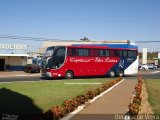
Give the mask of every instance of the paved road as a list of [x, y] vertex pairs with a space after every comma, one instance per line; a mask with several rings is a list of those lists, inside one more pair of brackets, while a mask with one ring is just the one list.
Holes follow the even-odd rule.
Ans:
[[155, 70], [150, 70], [148, 71], [142, 71], [138, 72], [143, 76], [144, 79], [160, 79], [160, 70], [154, 71]]
[[0, 82], [9, 82], [22, 81], [40, 81], [41, 80], [40, 76], [14, 76], [10, 77], [0, 77]]
[[[0, 82], [7, 82], [22, 81], [35, 81], [46, 80], [50, 80], [45, 78], [44, 79], [41, 75], [41, 74], [34, 73], [32, 74], [27, 74], [29, 73], [25, 74], [21, 73], [21, 74], [5, 75], [1, 74], [0, 77]], [[155, 71], [151, 70], [149, 71], [140, 71], [139, 74], [142, 74], [143, 77], [147, 79], [149, 78], [152, 79], [160, 79], [160, 71]], [[134, 77], [138, 75], [135, 75], [126, 77], [127, 78], [136, 78]], [[62, 78], [61, 80], [63, 80]]]
[[136, 84], [136, 79], [128, 78], [127, 78], [118, 85], [112, 89], [112, 90], [105, 94], [101, 97], [95, 101], [91, 104], [89, 104], [86, 108], [81, 111], [76, 115], [72, 118], [69, 120], [114, 120], [115, 118], [115, 114], [125, 115], [128, 109], [128, 106], [130, 102], [134, 89], [134, 88]]

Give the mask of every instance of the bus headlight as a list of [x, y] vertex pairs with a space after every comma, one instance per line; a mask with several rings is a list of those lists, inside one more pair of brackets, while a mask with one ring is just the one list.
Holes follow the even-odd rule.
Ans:
[[58, 77], [61, 77], [61, 74], [58, 74]]
[[47, 72], [46, 75], [48, 77], [52, 77], [51, 72]]

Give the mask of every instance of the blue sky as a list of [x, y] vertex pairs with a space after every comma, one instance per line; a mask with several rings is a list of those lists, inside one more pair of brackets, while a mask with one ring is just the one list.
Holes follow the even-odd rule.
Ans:
[[[0, 0], [0, 34], [11, 35], [23, 36], [40, 37], [57, 39], [74, 40], [78, 40], [85, 36], [92, 40], [122, 40], [126, 39], [134, 41], [160, 40], [159, 36], [160, 36], [160, 0]], [[151, 43], [147, 44], [138, 44], [140, 48], [144, 47], [148, 47], [149, 51], [160, 51], [159, 43]], [[37, 47], [42, 44], [36, 42]], [[31, 44], [30, 40], [25, 42]], [[17, 39], [13, 41], [18, 42]], [[36, 43], [32, 41], [33, 45]]]

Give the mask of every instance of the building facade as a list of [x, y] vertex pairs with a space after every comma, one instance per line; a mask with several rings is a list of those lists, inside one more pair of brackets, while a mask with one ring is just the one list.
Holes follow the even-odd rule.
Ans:
[[28, 46], [26, 44], [22, 44], [6, 43], [0, 43], [0, 71], [10, 70], [12, 71], [16, 71], [23, 70], [24, 66], [25, 66], [27, 61], [27, 57], [30, 55], [26, 53], [28, 53]]

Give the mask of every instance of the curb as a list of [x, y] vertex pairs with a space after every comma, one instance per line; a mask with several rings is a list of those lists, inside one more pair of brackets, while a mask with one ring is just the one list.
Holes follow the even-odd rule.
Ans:
[[1, 76], [0, 77], [1, 78], [14, 77], [27, 77], [36, 76], [40, 76], [40, 74], [17, 74], [13, 75], [7, 75], [3, 76], [5, 75]]
[[68, 114], [68, 115], [61, 119], [59, 120], [69, 120], [70, 119], [82, 110], [89, 104], [92, 103], [101, 97], [105, 94], [112, 90], [112, 89], [118, 85], [126, 79], [123, 78], [122, 80], [111, 87], [105, 91], [103, 92], [99, 95], [93, 98], [93, 99], [86, 103], [82, 105], [78, 106], [78, 108], [72, 112]]

